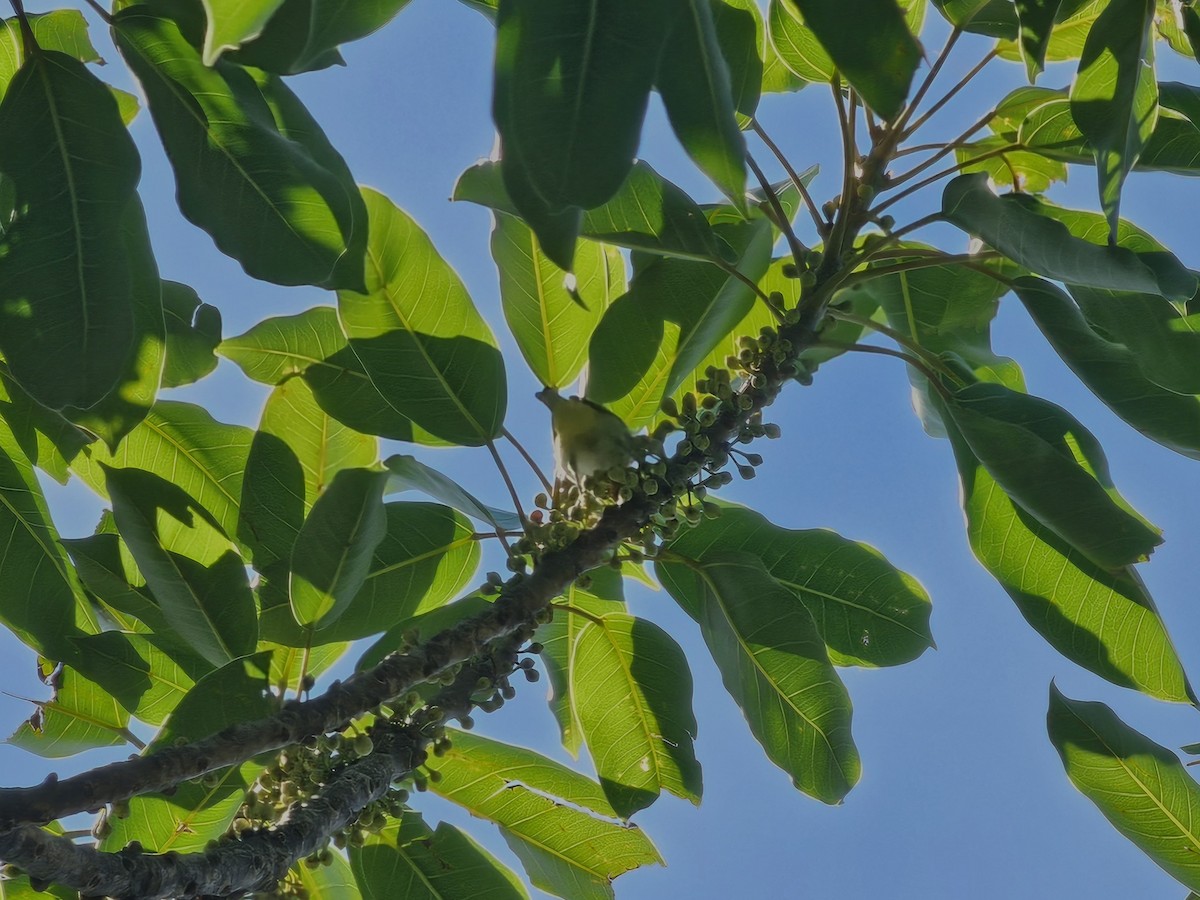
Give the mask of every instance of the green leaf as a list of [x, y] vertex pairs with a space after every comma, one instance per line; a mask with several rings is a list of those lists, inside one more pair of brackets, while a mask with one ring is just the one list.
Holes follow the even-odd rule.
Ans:
[[1089, 31], [1070, 96], [1072, 116], [1094, 150], [1099, 178], [1100, 199], [1115, 238], [1122, 189], [1125, 179], [1153, 132], [1158, 108], [1158, 94], [1153, 65], [1153, 39], [1154, 0], [1110, 0]]
[[219, 666], [254, 649], [257, 629], [254, 603], [242, 558], [209, 513], [178, 485], [141, 469], [102, 467], [106, 476], [106, 489], [113, 502], [115, 520], [170, 627], [209, 662]]
[[1200, 315], [1184, 313], [1158, 295], [1108, 291], [1067, 285], [1088, 321], [1112, 340], [1125, 344], [1137, 355], [1139, 363], [1147, 378], [1164, 388], [1183, 394], [1200, 394], [1200, 360], [1196, 355], [1200, 348]]
[[1181, 394], [1165, 389], [1148, 378], [1142, 367], [1144, 358], [1123, 342], [1101, 333], [1089, 323], [1070, 297], [1052, 284], [1037, 279], [1021, 278], [1014, 283], [1014, 290], [1035, 322], [1058, 354], [1089, 389], [1122, 419], [1147, 437], [1185, 456], [1200, 460], [1200, 397]]
[[[1154, 129], [1135, 164], [1137, 170], [1164, 171], [1191, 176], [1200, 175], [1200, 106], [1196, 106], [1200, 91], [1191, 86], [1173, 82], [1161, 82], [1159, 86], [1159, 110]], [[1019, 140], [1034, 152], [1071, 163], [1095, 164], [1095, 156], [1071, 115], [1071, 103], [1065, 96], [1055, 96], [1031, 111], [1020, 125]]]
[[242, 488], [239, 538], [252, 550], [253, 563], [260, 572], [277, 561], [290, 559], [300, 529], [315, 501], [341, 469], [370, 466], [378, 460], [377, 440], [336, 423], [319, 407], [308, 384], [300, 378], [279, 383], [268, 399], [248, 456]]
[[79, 665], [84, 673], [98, 684], [132, 715], [149, 724], [160, 725], [195, 683], [195, 677], [204, 673], [190, 666], [191, 673], [159, 646], [157, 636], [117, 631], [107, 631], [77, 639], [81, 657]]
[[1020, 149], [1009, 149], [1013, 143], [1002, 136], [990, 136], [958, 147], [954, 152], [962, 173], [986, 172], [993, 184], [1000, 186], [1011, 186], [1017, 191], [1032, 193], [1042, 193], [1054, 182], [1067, 180], [1067, 165], [1062, 161], [1048, 158], [1038, 153]]
[[163, 376], [165, 345], [163, 287], [150, 246], [150, 236], [141, 202], [136, 196], [126, 207], [119, 228], [130, 276], [129, 290], [133, 313], [134, 345], [116, 385], [103, 397], [86, 409], [67, 407], [63, 412], [70, 421], [102, 439], [112, 449], [142, 422], [153, 406]]
[[337, 472], [329, 486], [313, 504], [296, 539], [291, 558], [290, 595], [292, 611], [302, 626], [328, 626], [342, 614], [364, 584], [376, 548], [383, 539], [387, 529], [382, 494], [388, 475], [383, 469], [349, 468]]
[[667, 591], [698, 623], [726, 687], [741, 708], [754, 735], [772, 761], [788, 774], [798, 789], [828, 804], [840, 803], [860, 777], [860, 761], [850, 733], [851, 704], [848, 695], [829, 660], [824, 643], [808, 610], [768, 573], [760, 559], [743, 551], [716, 551], [697, 561], [659, 561], [655, 570]]
[[1055, 20], [1062, 4], [1062, 0], [1016, 0], [1015, 4], [1020, 28], [1020, 44], [1029, 79], [1031, 84], [1044, 69], [1046, 54]]
[[69, 638], [99, 630], [72, 565], [61, 545], [34, 470], [8, 426], [0, 421], [0, 620], [17, 638], [43, 655], [54, 660], [71, 660], [76, 652]]
[[302, 862], [295, 864], [290, 871], [295, 878], [306, 891], [309, 900], [362, 900], [363, 895], [360, 891], [349, 863], [341, 854], [334, 853], [330, 862], [313, 868]]
[[297, 375], [302, 376], [312, 390], [319, 406], [332, 418], [355, 430], [365, 434], [432, 445], [445, 445], [442, 441], [422, 431], [390, 407], [373, 383], [345, 338], [333, 307], [315, 307], [297, 315], [267, 318], [242, 335], [225, 340], [217, 347], [217, 353], [236, 362], [249, 378], [276, 386]]
[[65, 484], [69, 477], [69, 465], [79, 452], [92, 441], [92, 436], [75, 427], [63, 416], [40, 405], [13, 379], [6, 366], [0, 363], [0, 416], [7, 425], [25, 457], [61, 484]]
[[198, 381], [216, 369], [217, 361], [214, 351], [221, 342], [221, 314], [217, 308], [202, 301], [191, 287], [176, 282], [164, 281], [162, 285], [162, 308], [166, 329], [166, 362], [162, 377], [163, 387], [179, 387]]
[[1200, 831], [1195, 824], [1200, 818], [1200, 789], [1175, 754], [1123, 723], [1106, 704], [1068, 699], [1052, 683], [1047, 723], [1050, 739], [1061, 758], [1069, 778], [1078, 790], [1091, 800], [1115, 828], [1168, 873], [1189, 888], [1200, 889]]
[[113, 19], [115, 43], [143, 87], [150, 111], [175, 173], [180, 208], [186, 217], [211, 235], [220, 250], [238, 260], [250, 276], [283, 285], [310, 284], [331, 288], [361, 289], [367, 217], [348, 167], [304, 107], [279, 78], [220, 60], [212, 67], [205, 66], [198, 52], [186, 41], [173, 19], [160, 17], [141, 4], [122, 9]]
[[[580, 233], [585, 237], [602, 242], [663, 255], [706, 260], [722, 258], [722, 247], [700, 207], [678, 187], [663, 178], [646, 162], [635, 163], [628, 177], [614, 197], [603, 205], [585, 212], [580, 223]], [[501, 179], [499, 163], [483, 162], [465, 171], [455, 186], [454, 199], [473, 202], [513, 215], [519, 214]]]
[[[589, 209], [605, 203], [619, 190], [633, 164], [649, 94], [668, 23], [664, 4], [658, 0], [616, 0], [563, 3], [558, 0], [502, 0], [498, 8], [493, 113], [501, 139], [504, 182], [518, 209], [541, 237], [543, 231], [529, 215], [541, 211], [556, 215], [570, 208]], [[570, 255], [564, 260], [547, 250], [564, 269], [570, 264]]]
[[419, 462], [415, 457], [397, 454], [385, 460], [384, 464], [391, 473], [386, 490], [390, 494], [411, 490], [418, 490], [474, 518], [487, 523], [497, 530], [515, 531], [523, 528], [520, 518], [514, 513], [485, 505], [447, 476]]
[[73, 460], [72, 467], [92, 489], [105, 496], [105, 476], [102, 465], [143, 469], [177, 485], [207, 510], [226, 535], [238, 535], [238, 517], [243, 477], [253, 432], [245, 427], [217, 422], [201, 407], [175, 401], [159, 401], [143, 421], [120, 445], [114, 454], [94, 444]]
[[341, 0], [283, 0], [282, 5], [267, 23], [260, 36], [231, 56], [232, 61], [285, 75], [315, 70], [342, 63], [338, 46], [366, 37], [384, 26], [408, 4], [409, 0], [357, 0], [353, 4]]
[[745, 210], [746, 146], [736, 120], [729, 68], [723, 57], [714, 22], [711, 0], [677, 0], [675, 13], [662, 48], [655, 84], [662, 97], [671, 126], [690, 157], [739, 209]]
[[[134, 197], [141, 163], [110, 92], [79, 60], [58, 51], [39, 51], [26, 58], [0, 102], [0, 168], [15, 187], [16, 217], [0, 238], [4, 264], [0, 269], [0, 348], [14, 377], [40, 402], [53, 409], [89, 407], [107, 395], [124, 376], [133, 350], [135, 330], [131, 286], [134, 277], [121, 221]], [[152, 258], [148, 243], [136, 247], [137, 259]]]
[[693, 559], [706, 560], [709, 554], [720, 550], [743, 551], [758, 558], [771, 576], [797, 598], [810, 613], [835, 665], [876, 667], [899, 665], [915, 659], [935, 644], [929, 630], [930, 599], [919, 583], [911, 576], [894, 568], [875, 548], [845, 538], [827, 529], [793, 530], [777, 526], [750, 508], [723, 504], [720, 517], [705, 520], [670, 542], [672, 551]]
[[350, 863], [364, 900], [391, 900], [402, 897], [408, 900], [455, 900], [485, 896], [490, 900], [520, 900], [528, 897], [528, 893], [515, 875], [463, 832], [443, 822], [438, 824], [436, 831], [430, 830], [419, 813], [406, 811], [400, 820], [391, 822], [379, 832], [368, 835], [364, 845], [350, 847]]
[[692, 680], [685, 653], [667, 633], [649, 621], [620, 613], [611, 613], [583, 625], [576, 636], [570, 686], [575, 711], [601, 783], [614, 808], [623, 819], [652, 804], [664, 790], [699, 805], [702, 786], [700, 765], [695, 759], [693, 747], [697, 727], [692, 708]]
[[[1000, 298], [1007, 290], [1005, 284], [982, 272], [959, 265], [940, 265], [873, 278], [846, 292], [853, 296], [860, 293], [874, 297], [886, 315], [888, 324], [911, 338], [922, 347], [939, 354], [948, 354], [971, 369], [979, 380], [999, 383], [1018, 390], [1024, 390], [1024, 380], [1020, 369], [1012, 359], [994, 354], [991, 342], [991, 323], [997, 312]], [[908, 376], [913, 388], [913, 406], [927, 433], [936, 437], [946, 437], [938, 406], [932, 399], [933, 390], [925, 376], [909, 368]], [[930, 252], [933, 248], [913, 244], [917, 253]], [[900, 256], [895, 262], [902, 263], [906, 259]]]
[[437, 763], [443, 778], [429, 785], [431, 791], [500, 826], [502, 835], [522, 862], [534, 886], [568, 900], [613, 900], [612, 879], [632, 869], [663, 861], [652, 844], [636, 826], [620, 824], [599, 785], [560, 764], [528, 750], [496, 742], [471, 733], [452, 731], [452, 747]]
[[718, 45], [729, 72], [732, 100], [739, 124], [743, 124], [754, 116], [764, 85], [764, 64], [762, 52], [765, 47], [764, 23], [757, 5], [753, 0], [711, 0], [710, 6]]
[[[129, 800], [130, 814], [125, 818], [109, 817], [112, 832], [100, 843], [99, 849], [112, 854], [137, 839], [148, 853], [202, 852], [209, 841], [224, 835], [243, 802], [248, 785], [263, 767], [252, 761], [240, 767], [229, 767], [204, 780], [185, 782], [169, 797], [158, 794], [144, 794]], [[264, 718], [274, 712], [269, 679], [271, 652], [260, 652], [232, 661], [196, 682], [143, 753], [152, 754], [156, 749], [207, 737], [232, 724]]]
[[[1045, 51], [1045, 60], [1055, 62], [1079, 59], [1084, 51], [1085, 43], [1097, 19], [1109, 4], [1111, 0], [1062, 0]], [[996, 36], [1004, 38], [996, 45], [1001, 58], [1020, 62], [1023, 50], [1015, 43], [1018, 36], [1018, 25], [1016, 11], [1010, 0], [993, 0], [988, 4], [988, 8], [1007, 7], [1012, 26], [1006, 33], [994, 32]]]
[[381, 194], [365, 188], [364, 192], [371, 223], [367, 257], [366, 294], [343, 289], [338, 295], [339, 316], [352, 349], [386, 402], [397, 412], [446, 442], [478, 447], [501, 434], [506, 405], [506, 381], [503, 360], [491, 332], [454, 270], [443, 260], [419, 226]]
[[571, 684], [577, 647], [576, 638], [589, 619], [570, 610], [578, 610], [597, 616], [624, 611], [623, 581], [620, 574], [608, 567], [600, 567], [589, 572], [586, 590], [577, 579], [564, 592], [561, 599], [572, 609], [558, 615], [538, 630], [538, 642], [542, 645], [541, 658], [549, 683], [548, 703], [559, 726], [563, 747], [576, 759], [583, 742]]
[[[838, 68], [814, 31], [807, 25], [803, 14], [794, 0], [771, 0], [768, 12], [768, 19], [770, 39], [780, 60], [797, 76], [807, 82], [830, 83], [838, 72]], [[924, 20], [925, 0], [899, 0], [899, 4], [905, 15], [906, 24], [913, 34], [919, 33]]]
[[951, 443], [959, 470], [969, 543], [976, 557], [1010, 595], [1027, 622], [1063, 656], [1110, 681], [1164, 700], [1187, 703], [1195, 702], [1184, 672], [1153, 602], [1137, 574], [1130, 567], [1113, 573], [1098, 567], [1015, 504], [997, 484], [957, 432], [949, 428]]
[[[843, 0], [841, 4], [831, 5], [821, 0], [785, 0], [793, 3], [836, 67], [869, 107], [888, 120], [900, 112], [907, 98], [912, 79], [921, 60], [922, 52], [896, 0]], [[847, 22], [870, 23], [869, 28], [847, 28]]]
[[363, 585], [340, 618], [330, 628], [320, 631], [313, 639], [322, 643], [366, 637], [440, 609], [460, 593], [475, 575], [482, 552], [470, 522], [463, 516], [445, 506], [421, 502], [392, 502], [385, 504], [386, 534], [376, 548]]
[[246, 42], [260, 35], [272, 16], [285, 0], [202, 0], [208, 21], [203, 50], [203, 61], [206, 66], [212, 66], [224, 51], [236, 49]]
[[529, 367], [544, 386], [564, 387], [575, 380], [586, 361], [588, 341], [609, 303], [626, 290], [625, 264], [617, 250], [586, 241], [577, 244], [573, 270], [575, 279], [574, 296], [567, 286], [564, 273], [543, 254], [531, 229], [522, 220], [497, 211], [491, 241], [491, 251], [499, 271], [501, 302], [506, 321]]
[[1167, 252], [1136, 252], [1124, 247], [1099, 245], [1073, 235], [1062, 222], [1054, 221], [1048, 208], [1020, 195], [995, 196], [987, 186], [987, 175], [978, 173], [958, 176], [946, 185], [941, 212], [952, 223], [983, 240], [1017, 263], [1049, 278], [1088, 286], [1162, 294], [1169, 299], [1186, 301], [1196, 293], [1196, 278]]
[[[61, 9], [43, 13], [29, 13], [25, 17], [38, 46], [45, 51], [58, 51], [86, 63], [98, 63], [103, 61], [90, 40], [87, 22], [78, 9]], [[26, 58], [25, 49], [18, 17], [0, 19], [0, 98], [2, 98]]]
[[1019, 506], [1100, 567], [1114, 570], [1147, 559], [1161, 540], [1161, 532], [1134, 511], [1112, 485], [1103, 451], [1095, 437], [1066, 411], [1049, 402], [999, 385], [979, 382], [956, 390], [944, 397], [945, 406], [967, 445], [1009, 497]]
[[[663, 398], [672, 394], [759, 301], [747, 284], [714, 264], [661, 257], [634, 275], [629, 292], [612, 304], [597, 327], [590, 344], [587, 398], [606, 405], [635, 429], [654, 419]], [[715, 230], [737, 248], [739, 260], [736, 267], [748, 281], [756, 283], [768, 269], [774, 233], [768, 220], [758, 219], [736, 225], [717, 225]]]
[[49, 701], [33, 701], [37, 708], [29, 720], [22, 724], [5, 742], [45, 758], [59, 758], [71, 756], [90, 749], [117, 746], [129, 743], [129, 714], [107, 691], [69, 667], [65, 667], [50, 681], [53, 691]]

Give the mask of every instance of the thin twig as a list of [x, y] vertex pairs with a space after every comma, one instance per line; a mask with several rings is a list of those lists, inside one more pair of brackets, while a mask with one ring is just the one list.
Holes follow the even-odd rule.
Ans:
[[747, 152], [746, 157], [747, 162], [760, 184], [764, 193], [779, 219], [778, 225], [786, 238], [795, 263], [798, 268], [804, 266], [808, 250], [796, 236], [778, 195], [765, 175], [751, 155]]
[[768, 135], [757, 120], [751, 120], [751, 128], [780, 163], [799, 192], [812, 218], [818, 233], [823, 236], [831, 224], [820, 215], [820, 211], [803, 180], [795, 170], [786, 156]]
[[928, 159], [901, 175], [888, 178], [886, 186], [887, 190], [897, 186], [919, 175], [934, 165], [943, 158], [967, 142], [978, 131], [987, 125], [995, 115], [997, 110], [994, 106], [987, 114], [976, 122], [951, 142], [943, 146], [941, 150]]
[[1022, 149], [1024, 145], [1015, 143], [989, 151], [959, 162], [919, 181], [887, 199], [871, 210], [873, 215], [878, 215], [891, 206], [925, 187], [935, 183], [943, 178], [956, 174], [967, 167], [997, 156], [1004, 156]]
[[536, 462], [524, 447], [512, 433], [506, 427], [502, 432], [502, 436], [511, 443], [536, 475], [549, 494], [553, 494], [553, 486], [547, 478]]
[[906, 134], [905, 130], [908, 122], [932, 86], [954, 47], [963, 33], [963, 29], [956, 25], [951, 32], [925, 78], [919, 87], [912, 100], [907, 106], [894, 126], [894, 130], [902, 134]]
[[769, 295], [756, 283], [733, 265], [722, 259], [713, 257], [710, 261], [727, 274], [743, 283], [755, 293], [759, 300], [778, 317], [783, 314], [772, 305]]
[[822, 340], [816, 345], [834, 349], [838, 349], [848, 352], [855, 352], [887, 356], [902, 360], [922, 373], [933, 387], [945, 398], [949, 398], [949, 391], [941, 384], [940, 376], [919, 359], [904, 352], [885, 347], [835, 341]]
[[927, 111], [914, 122], [904, 133], [902, 139], [906, 139], [917, 132], [922, 126], [948, 103], [964, 88], [993, 60], [998, 56], [998, 50], [993, 47], [973, 68]]
[[111, 25], [113, 22], [113, 16], [106, 10], [95, 0], [84, 0], [102, 19], [106, 24]]
[[911, 337], [876, 320], [831, 306], [826, 313], [832, 318], [854, 324], [864, 328], [872, 330], [888, 337], [917, 357], [925, 361], [932, 367], [939, 368], [944, 365], [936, 355], [922, 346]]
[[[505, 464], [496, 447], [494, 441], [488, 440], [486, 444], [508, 490], [522, 524], [527, 521], [518, 493]], [[497, 535], [507, 548], [508, 544], [502, 533], [498, 528]]]
[[577, 607], [567, 604], [553, 603], [549, 606], [555, 610], [562, 610], [569, 613], [580, 616], [589, 620], [595, 624], [603, 626], [604, 624], [602, 618]]

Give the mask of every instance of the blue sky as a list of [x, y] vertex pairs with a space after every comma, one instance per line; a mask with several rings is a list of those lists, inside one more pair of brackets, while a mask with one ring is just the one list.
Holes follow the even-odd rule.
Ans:
[[[787, 896], [869, 898], [1183, 898], [1187, 893], [1124, 839], [1070, 786], [1044, 730], [1047, 689], [1053, 677], [1068, 696], [1107, 701], [1128, 722], [1170, 748], [1200, 739], [1200, 718], [1193, 709], [1162, 704], [1109, 685], [1057, 656], [1023, 621], [1009, 599], [974, 561], [967, 546], [950, 446], [925, 436], [911, 411], [906, 374], [897, 360], [855, 355], [823, 367], [811, 388], [790, 387], [771, 411], [785, 438], [766, 447], [758, 480], [736, 484], [725, 494], [792, 528], [825, 526], [874, 546], [922, 582], [934, 601], [932, 627], [939, 649], [906, 666], [882, 671], [842, 670], [855, 705], [854, 731], [863, 760], [864, 778], [841, 807], [829, 808], [796, 792], [767, 761], [723, 687], [694, 626], [664, 593], [630, 590], [631, 610], [661, 623], [683, 644], [692, 662], [706, 796], [700, 809], [669, 797], [637, 816], [670, 866], [631, 873], [616, 882], [621, 900], [676, 894], [702, 898]], [[544, 408], [532, 399], [537, 386], [505, 331], [488, 247], [489, 213], [447, 200], [458, 173], [491, 151], [490, 84], [492, 26], [480, 15], [450, 0], [415, 0], [389, 28], [344, 50], [349, 67], [308, 75], [292, 81], [361, 182], [380, 189], [416, 218], [462, 277], [505, 349], [510, 388], [509, 427], [548, 462], [549, 427]], [[1101, 438], [1123, 495], [1165, 531], [1166, 543], [1142, 571], [1191, 674], [1200, 673], [1200, 626], [1193, 548], [1200, 521], [1200, 466], [1143, 439], [1108, 412], [1061, 364], [1012, 298], [1003, 301], [993, 343], [1023, 364], [1031, 391], [1067, 407]], [[146, 113], [132, 126], [146, 167], [141, 187], [163, 276], [188, 283], [223, 312], [226, 336], [238, 334], [260, 319], [334, 301], [317, 288], [281, 288], [252, 281], [177, 213], [171, 176]], [[823, 165], [814, 193], [824, 200], [840, 189], [835, 121], [828, 91], [816, 85], [796, 95], [765, 98], [759, 117], [798, 167]], [[1191, 209], [1200, 199], [1197, 181], [1135, 173], [1127, 188], [1123, 213], [1171, 246], [1185, 263], [1200, 268]], [[498, 715], [480, 718], [481, 732], [564, 759], [541, 685], [527, 687]], [[221, 420], [255, 425], [266, 392], [224, 361], [213, 377], [170, 395], [205, 404]], [[953, 136], [1023, 78], [1023, 67], [998, 61], [930, 126], [932, 134]], [[654, 103], [640, 154], [702, 201], [716, 194], [683, 156]], [[425, 452], [423, 457], [494, 503], [505, 503], [484, 449]], [[50, 492], [60, 531], [68, 537], [90, 533], [101, 504], [79, 485]], [[14, 694], [42, 697], [31, 654], [5, 634], [0, 678]], [[463, 825], [515, 868], [518, 864], [489, 826], [431, 800], [425, 811]], [[1096, 209], [1094, 170], [1079, 167], [1052, 196], [1066, 204]], [[46, 763], [0, 745], [6, 783], [29, 784], [45, 776]], [[947, 86], [977, 59], [985, 44], [964, 39], [942, 81]], [[128, 88], [129, 78], [93, 16], [96, 43], [112, 63], [101, 74]], [[897, 211], [900, 224], [937, 208], [936, 188]], [[1164, 79], [1195, 80], [1195, 64], [1164, 56]], [[29, 705], [0, 696], [0, 715], [15, 729]], [[923, 40], [935, 55], [946, 29], [932, 12]], [[921, 235], [961, 249], [966, 237], [947, 228]], [[1065, 86], [1072, 69], [1058, 67], [1039, 83]], [[57, 765], [62, 773], [101, 762], [99, 754]], [[538, 489], [515, 464], [528, 495]], [[30, 12], [55, 8], [35, 1]]]

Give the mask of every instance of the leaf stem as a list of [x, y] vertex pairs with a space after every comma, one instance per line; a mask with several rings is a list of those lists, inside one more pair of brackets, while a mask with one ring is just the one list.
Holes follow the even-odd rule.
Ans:
[[747, 162], [760, 184], [765, 195], [778, 218], [777, 224], [787, 240], [792, 256], [797, 267], [803, 267], [808, 251], [804, 244], [800, 242], [793, 229], [779, 197], [761, 169], [747, 151], [746, 158]]
[[[963, 32], [961, 26], [955, 26], [951, 32], [925, 78], [922, 82], [912, 100], [907, 106], [892, 130], [902, 135], [901, 139], [913, 130], [906, 130], [908, 122], [932, 86]], [[929, 113], [926, 113], [919, 122], [928, 117]]]
[[582, 617], [601, 627], [605, 627], [602, 618], [572, 605], [566, 604], [551, 603], [550, 608], [557, 610], [562, 610]]
[[812, 219], [819, 235], [825, 236], [833, 223], [822, 218], [818, 207], [803, 180], [793, 167], [787, 157], [765, 131], [756, 119], [751, 121], [751, 128], [759, 138], [780, 163], [799, 192]]
[[101, 18], [107, 25], [112, 25], [113, 21], [113, 16], [102, 6], [95, 0], [84, 0]]
[[515, 448], [532, 470], [545, 488], [548, 495], [553, 495], [553, 487], [534, 459], [525, 448], [511, 432], [506, 427], [502, 431], [502, 436]]
[[887, 208], [927, 186], [935, 183], [941, 179], [959, 172], [967, 167], [997, 156], [1003, 156], [1025, 148], [1023, 144], [1013, 143], [978, 155], [959, 162], [921, 180], [890, 197], [872, 210], [872, 214], [877, 215]]
[[[944, 365], [934, 353], [923, 347], [912, 338], [885, 324], [868, 317], [838, 309], [832, 306], [827, 309], [827, 314], [832, 318], [860, 326], [885, 335], [907, 350], [914, 356], [923, 360], [932, 368], [943, 369]], [[948, 369], [944, 370], [949, 373]]]
[[769, 297], [761, 287], [732, 264], [722, 259], [713, 257], [709, 260], [727, 274], [738, 280], [751, 289], [764, 304], [777, 318], [781, 318], [782, 313], [772, 305]]
[[949, 398], [949, 391], [941, 383], [940, 376], [919, 359], [905, 352], [886, 347], [845, 342], [821, 340], [817, 345], [850, 352], [855, 352], [887, 356], [902, 360], [923, 374], [929, 382], [940, 395], [945, 398]]
[[[493, 440], [487, 440], [486, 445], [509, 492], [521, 522], [525, 524], [527, 520], [517, 491], [505, 464], [497, 449]], [[507, 549], [508, 545], [501, 529], [497, 529], [497, 535]]]
[[994, 106], [981, 118], [956, 138], [949, 143], [944, 145], [942, 149], [926, 160], [901, 175], [892, 177], [887, 180], [886, 189], [895, 187], [919, 175], [934, 165], [943, 158], [967, 142], [978, 131], [987, 125], [995, 115], [997, 110]]

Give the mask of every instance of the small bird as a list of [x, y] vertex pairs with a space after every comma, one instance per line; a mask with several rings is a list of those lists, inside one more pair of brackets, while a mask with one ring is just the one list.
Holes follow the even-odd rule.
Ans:
[[624, 468], [631, 462], [633, 451], [632, 435], [623, 420], [602, 406], [586, 399], [573, 396], [564, 399], [555, 388], [548, 387], [534, 395], [550, 409], [556, 469], [556, 482], [570, 481], [583, 491], [583, 479], [602, 475], [614, 468]]

